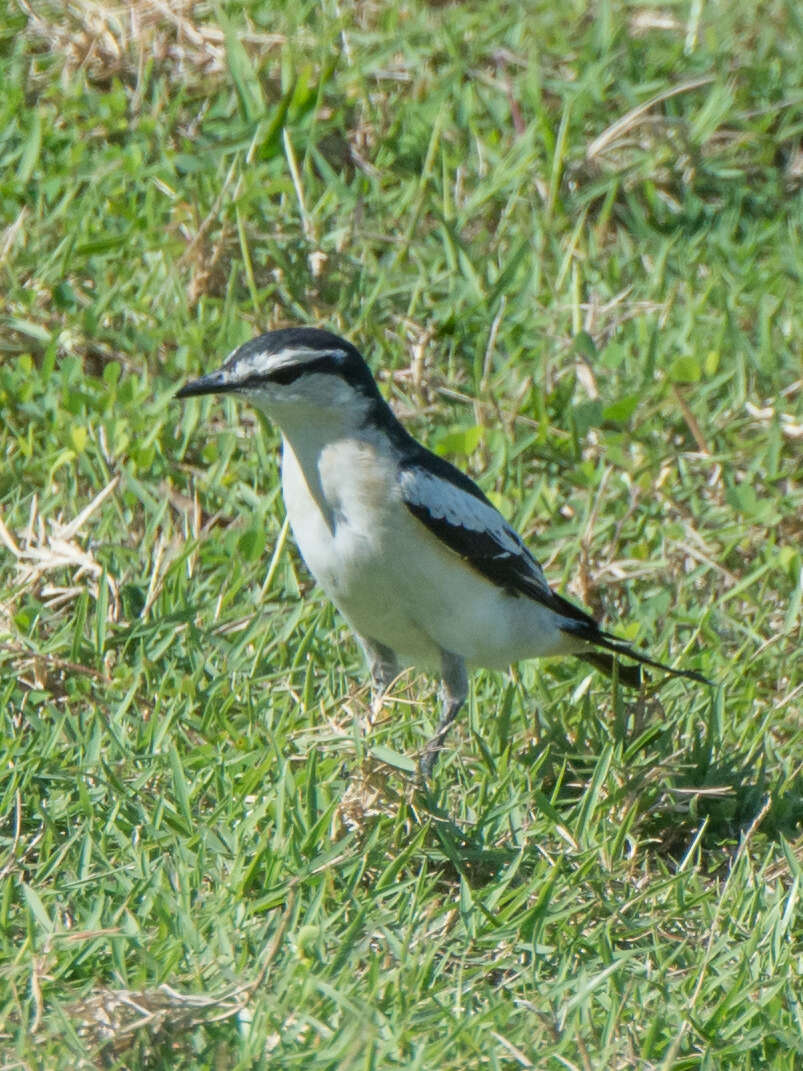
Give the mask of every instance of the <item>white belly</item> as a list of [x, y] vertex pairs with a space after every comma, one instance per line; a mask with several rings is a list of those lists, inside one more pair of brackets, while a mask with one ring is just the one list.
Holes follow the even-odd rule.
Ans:
[[285, 441], [282, 466], [283, 492], [290, 522], [303, 559], [324, 591], [359, 635], [391, 648], [403, 663], [436, 668], [443, 650], [462, 656], [470, 664], [501, 668], [520, 659], [570, 652], [575, 644], [556, 627], [556, 616], [525, 596], [511, 596], [481, 576], [446, 547], [418, 521], [401, 500], [393, 464], [378, 455], [370, 443], [355, 439], [320, 453], [308, 480], [290, 444]]

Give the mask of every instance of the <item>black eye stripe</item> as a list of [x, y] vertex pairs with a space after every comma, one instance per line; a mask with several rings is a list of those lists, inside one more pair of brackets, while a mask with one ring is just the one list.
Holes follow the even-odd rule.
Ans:
[[302, 365], [289, 365], [285, 367], [276, 369], [265, 377], [268, 381], [282, 385], [287, 385], [292, 383], [309, 370]]

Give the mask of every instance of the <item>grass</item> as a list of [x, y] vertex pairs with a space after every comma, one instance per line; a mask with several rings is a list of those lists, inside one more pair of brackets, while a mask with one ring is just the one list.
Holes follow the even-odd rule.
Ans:
[[[793, 2], [558, 5], [185, 3], [115, 7], [82, 3], [8, 6], [0, 20], [5, 91], [0, 102], [0, 270], [2, 274], [0, 531], [2, 754], [0, 796], [0, 1067], [207, 1068], [797, 1068], [803, 1059], [800, 898], [803, 811], [801, 641], [800, 351], [801, 15]], [[257, 331], [293, 322], [329, 325], [360, 345], [397, 410], [420, 437], [473, 473], [544, 563], [551, 580], [657, 656], [705, 672], [714, 689], [677, 682], [634, 701], [575, 663], [526, 663], [507, 675], [479, 673], [429, 801], [416, 794], [405, 770], [437, 717], [433, 682], [408, 678], [372, 725], [361, 658], [343, 623], [316, 593], [285, 530], [277, 476], [277, 433], [226, 401], [178, 406], [171, 393]]]

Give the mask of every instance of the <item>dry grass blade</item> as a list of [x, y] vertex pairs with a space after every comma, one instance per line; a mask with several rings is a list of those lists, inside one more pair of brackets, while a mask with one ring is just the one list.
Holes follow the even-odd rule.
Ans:
[[[20, 586], [24, 590], [36, 588], [45, 575], [65, 569], [72, 570], [73, 581], [82, 581], [89, 576], [89, 586], [94, 598], [98, 596], [98, 580], [104, 576], [111, 596], [110, 611], [113, 620], [117, 620], [119, 613], [119, 595], [116, 581], [107, 573], [91, 551], [84, 548], [77, 541], [78, 534], [118, 486], [120, 477], [114, 477], [73, 520], [67, 523], [55, 520], [45, 525], [38, 513], [37, 498], [33, 499], [28, 525], [25, 533], [15, 539], [0, 517], [0, 538], [12, 554], [16, 561]], [[49, 585], [40, 590], [48, 605], [58, 606], [78, 596], [84, 589], [85, 583], [74, 583], [69, 587]]]
[[288, 892], [280, 919], [259, 970], [252, 980], [216, 995], [183, 993], [166, 983], [149, 990], [107, 989], [97, 990], [85, 999], [74, 1003], [66, 1009], [72, 1021], [76, 1023], [79, 1035], [104, 1054], [123, 1055], [143, 1034], [150, 1049], [165, 1043], [171, 1043], [176, 1036], [202, 1025], [218, 1022], [243, 1014], [252, 997], [260, 988], [282, 945], [296, 902], [295, 891], [291, 888]]
[[145, 1031], [151, 1047], [204, 1023], [219, 1021], [237, 1015], [247, 1003], [247, 993], [227, 994], [217, 997], [180, 993], [166, 984], [156, 989], [137, 991], [118, 989], [99, 990], [84, 1000], [71, 1004], [67, 1010], [72, 1021], [76, 1023], [79, 1035], [91, 1044], [119, 1056], [134, 1044], [137, 1035]]
[[624, 135], [637, 126], [641, 119], [657, 105], [680, 94], [686, 93], [712, 83], [714, 80], [713, 76], [704, 76], [671, 87], [657, 94], [642, 104], [632, 109], [613, 123], [601, 134], [591, 142], [586, 151], [586, 159], [591, 160], [606, 150]]
[[146, 57], [171, 66], [176, 71], [219, 74], [225, 70], [224, 33], [217, 25], [197, 21], [195, 0], [174, 0], [169, 4], [151, 0], [135, 0], [111, 5], [85, 0], [78, 0], [65, 4], [46, 3], [33, 5], [27, 0], [17, 0], [28, 18], [28, 32], [44, 44], [50, 51], [63, 57], [69, 70], [85, 69], [93, 81], [105, 83], [116, 77], [138, 73]]

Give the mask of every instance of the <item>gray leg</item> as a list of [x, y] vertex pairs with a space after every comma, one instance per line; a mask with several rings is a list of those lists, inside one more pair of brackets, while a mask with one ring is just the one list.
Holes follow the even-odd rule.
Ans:
[[442, 651], [442, 708], [440, 721], [434, 735], [427, 744], [421, 757], [419, 765], [424, 781], [429, 780], [448, 731], [465, 701], [468, 693], [468, 679], [464, 659], [449, 652]]
[[399, 668], [397, 659], [393, 650], [372, 640], [363, 637], [359, 637], [368, 659], [372, 682], [375, 703], [380, 700], [399, 674]]

